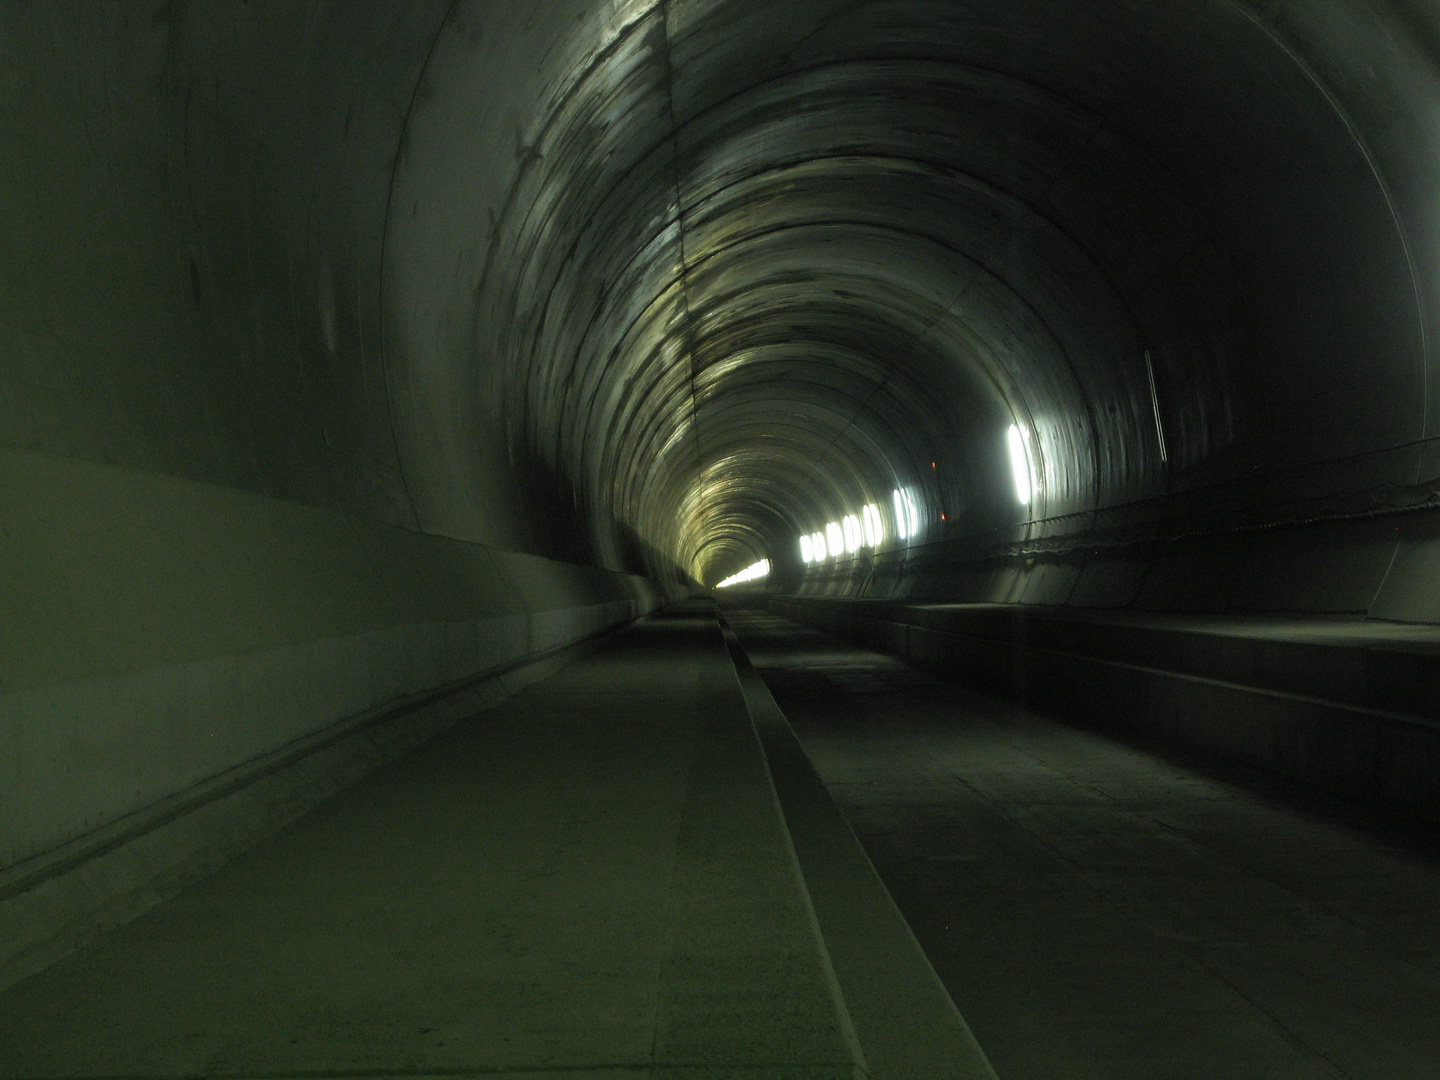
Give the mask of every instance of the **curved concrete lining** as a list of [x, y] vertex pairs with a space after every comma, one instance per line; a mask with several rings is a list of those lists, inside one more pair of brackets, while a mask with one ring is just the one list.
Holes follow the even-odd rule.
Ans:
[[[0, 140], [12, 149], [0, 180], [0, 626], [0, 866], [37, 853], [335, 721], [573, 640], [768, 557], [782, 592], [1194, 611], [1240, 609], [1437, 622], [1436, 276], [1440, 271], [1440, 15], [1418, 0], [1188, 0], [1184, 3], [940, 0], [602, 0], [100, 4], [0, 4]], [[875, 504], [886, 539], [855, 557], [803, 567], [797, 540]], [[1032, 499], [1018, 501], [1005, 446], [1011, 424], [1024, 444]], [[911, 492], [919, 531], [900, 540], [891, 493]]]

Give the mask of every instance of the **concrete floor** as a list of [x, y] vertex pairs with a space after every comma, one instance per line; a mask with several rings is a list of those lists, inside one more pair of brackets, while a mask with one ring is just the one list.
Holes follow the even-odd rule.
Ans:
[[1185, 1080], [1432, 1079], [1440, 1075], [1440, 861], [1427, 838], [1255, 775], [1118, 742], [1061, 724], [759, 612], [727, 612], [727, 617], [1003, 1080]]
[[0, 1075], [6, 1080], [83, 1077], [505, 1076], [853, 1080], [863, 1064], [816, 926], [758, 743], [713, 613], [681, 609], [646, 621], [559, 673], [381, 770], [236, 859], [203, 883], [0, 996]]
[[[568, 668], [375, 773], [171, 901], [0, 996], [0, 1076], [6, 1080], [438, 1076], [856, 1080], [888, 1004], [925, 981], [877, 967], [853, 914], [876, 900], [833, 890], [855, 867], [824, 864], [823, 807], [799, 807], [811, 830], [785, 829], [796, 791], [773, 783], [737, 677], [712, 614], [692, 606], [649, 619]], [[754, 611], [726, 614], [1002, 1080], [1434, 1079], [1440, 1059], [1440, 862], [1423, 838], [1249, 774], [1217, 769], [1077, 730]], [[933, 1076], [990, 1075], [974, 1055], [967, 1072], [942, 1063]], [[907, 935], [887, 931], [898, 971]]]

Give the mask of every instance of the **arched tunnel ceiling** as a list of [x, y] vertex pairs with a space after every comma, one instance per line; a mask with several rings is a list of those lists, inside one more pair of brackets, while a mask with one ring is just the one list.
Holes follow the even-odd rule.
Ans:
[[[764, 555], [793, 565], [795, 538], [911, 486], [926, 504], [927, 542], [1085, 520], [1086, 513], [1244, 477], [1254, 467], [1337, 461], [1417, 443], [1435, 416], [1426, 372], [1436, 216], [1415, 164], [1421, 114], [1437, 105], [1434, 75], [1398, 16], [1353, 4], [975, 2], [769, 3], [733, 0], [505, 5], [459, 0], [450, 11], [411, 107], [389, 203], [385, 264], [386, 361], [402, 469], [420, 527], [462, 537], [485, 537], [496, 471], [521, 464], [568, 494], [595, 559], [616, 565], [638, 550], [657, 574], [672, 566], [711, 582]], [[1038, 486], [1031, 507], [1019, 507], [1009, 485], [1003, 433], [1012, 422], [1028, 434]], [[1167, 447], [1162, 455], [1145, 358], [1149, 352]]]

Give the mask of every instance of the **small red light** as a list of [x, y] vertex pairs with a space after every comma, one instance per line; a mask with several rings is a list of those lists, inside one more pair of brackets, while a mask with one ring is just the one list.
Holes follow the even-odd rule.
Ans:
[[938, 468], [937, 463], [932, 461], [932, 468]]
[[946, 519], [946, 515], [942, 512], [941, 517], [942, 521]]

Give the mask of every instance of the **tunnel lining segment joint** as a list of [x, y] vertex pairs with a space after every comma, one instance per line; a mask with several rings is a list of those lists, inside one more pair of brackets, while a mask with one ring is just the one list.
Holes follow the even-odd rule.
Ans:
[[[392, 226], [397, 177], [410, 140], [413, 118], [431, 65], [444, 34], [450, 26], [460, 0], [449, 0], [425, 52], [408, 99], [388, 172], [380, 242], [380, 260], [381, 272], [377, 286], [383, 321], [386, 302], [386, 280], [384, 270]], [[420, 516], [410, 479], [406, 456], [401, 450], [395, 419], [395, 385], [386, 348], [386, 334], [381, 330], [378, 345], [380, 366], [385, 385], [386, 421], [397, 472], [413, 526], [418, 531], [426, 531]]]
[[[1375, 154], [1353, 118], [1315, 68], [1272, 26], [1246, 4], [1230, 0], [1232, 7], [1266, 37], [1312, 85], [1344, 128], [1350, 140], [1362, 157], [1384, 200], [1390, 219], [1403, 252], [1416, 308], [1416, 318], [1421, 350], [1420, 363], [1422, 412], [1421, 433], [1423, 437], [1429, 434], [1430, 421], [1427, 307], [1410, 239], [1389, 183], [1380, 167]], [[1419, 482], [1418, 470], [1414, 479]]]
[[[675, 73], [671, 45], [671, 25], [670, 0], [658, 0], [657, 6], [660, 14], [659, 38], [668, 118], [671, 175], [675, 212], [679, 266], [679, 293], [683, 323], [682, 340], [686, 355], [690, 409], [690, 422], [695, 460], [695, 477], [693, 483], [703, 499], [706, 481], [699, 429], [694, 318], [691, 306], [690, 274], [687, 245], [687, 215], [680, 169], [677, 115], [675, 105]], [[702, 568], [693, 564], [686, 569], [697, 578]]]

